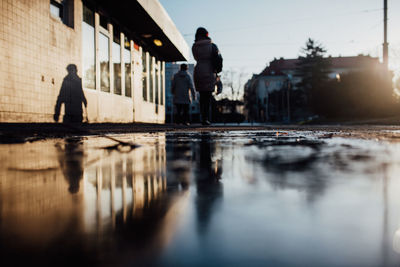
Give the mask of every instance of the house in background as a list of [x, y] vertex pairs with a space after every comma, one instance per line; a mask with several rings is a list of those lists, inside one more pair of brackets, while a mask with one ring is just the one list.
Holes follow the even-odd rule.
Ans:
[[[171, 90], [171, 82], [174, 76], [180, 69], [180, 64], [176, 63], [166, 63], [165, 72], [166, 82], [165, 86], [166, 104], [166, 122], [174, 122], [174, 115], [176, 112], [175, 107], [173, 103], [173, 96]], [[200, 111], [199, 98], [199, 94], [196, 90], [197, 97], [195, 101], [192, 98], [192, 102], [190, 105], [189, 110], [189, 114], [191, 121], [200, 121]], [[188, 64], [188, 70], [193, 79], [194, 64]]]
[[0, 118], [0, 122], [52, 122], [56, 103], [64, 78], [67, 74], [66, 66], [75, 66], [78, 71], [77, 75], [82, 79], [83, 91], [87, 101], [87, 115], [89, 122], [142, 122], [165, 123], [165, 62], [182, 61], [189, 59], [189, 47], [158, 0], [121, 0], [117, 2], [104, 0], [37, 0], [33, 1], [15, 0], [0, 0], [0, 47]]
[[[260, 74], [255, 75], [245, 84], [245, 98], [246, 116], [249, 121], [256, 121], [263, 122], [270, 121], [289, 122], [293, 117], [304, 118], [308, 114], [300, 110], [295, 111], [290, 109], [294, 101], [300, 101], [304, 96], [297, 91], [296, 85], [301, 81], [301, 77], [296, 76], [297, 68], [300, 59], [287, 59], [281, 58], [271, 61], [269, 64]], [[340, 80], [340, 76], [346, 73], [372, 69], [378, 72], [382, 71], [382, 65], [377, 58], [360, 55], [352, 57], [329, 57], [331, 65], [330, 69], [329, 78]]]

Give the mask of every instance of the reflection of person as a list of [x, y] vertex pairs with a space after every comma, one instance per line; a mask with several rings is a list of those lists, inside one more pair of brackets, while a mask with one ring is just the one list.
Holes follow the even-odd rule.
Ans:
[[65, 106], [65, 114], [63, 120], [64, 123], [68, 123], [72, 122], [81, 123], [83, 120], [83, 114], [82, 103], [87, 107], [87, 101], [84, 94], [82, 87], [82, 83], [81, 79], [77, 74], [77, 68], [75, 64], [71, 64], [67, 66], [68, 75], [64, 79], [57, 100], [55, 108], [54, 120], [57, 122], [59, 118], [62, 102]]
[[177, 110], [177, 122], [189, 125], [189, 116], [188, 118], [189, 105], [191, 101], [191, 98], [189, 94], [189, 90], [194, 101], [196, 98], [196, 96], [191, 75], [187, 71], [188, 67], [187, 64], [181, 64], [179, 72], [174, 75], [171, 86], [172, 93], [174, 96], [174, 102], [176, 106]]
[[221, 197], [222, 197], [223, 191], [222, 185], [220, 181], [222, 173], [222, 169], [218, 162], [213, 163], [212, 158], [212, 153], [214, 153], [214, 146], [209, 134], [201, 135], [201, 140], [198, 146], [197, 155], [199, 158], [197, 162], [197, 171], [195, 172], [195, 176], [197, 191], [196, 204], [198, 220], [199, 230], [201, 232], [205, 231], [208, 226], [213, 210]]
[[183, 190], [188, 190], [190, 183], [191, 168], [192, 156], [192, 151], [191, 142], [181, 142], [178, 144], [170, 140], [170, 137], [167, 136], [166, 148], [167, 170], [168, 173], [171, 173], [171, 175], [167, 175], [168, 179], [167, 182], [168, 190], [172, 190], [181, 188]]
[[80, 182], [83, 177], [83, 165], [84, 155], [83, 146], [80, 139], [67, 139], [64, 149], [58, 146], [58, 160], [63, 173], [64, 177], [70, 185], [68, 189], [71, 194], [79, 193]]
[[195, 37], [195, 42], [192, 47], [192, 52], [194, 57], [197, 62], [194, 72], [194, 79], [196, 90], [200, 92], [200, 108], [202, 119], [202, 125], [210, 125], [210, 116], [209, 112], [212, 93], [215, 89], [216, 76], [215, 71], [213, 64], [213, 59], [214, 53], [220, 54], [216, 45], [212, 43], [211, 39], [208, 36], [208, 31], [204, 28], [201, 27], [197, 29]]

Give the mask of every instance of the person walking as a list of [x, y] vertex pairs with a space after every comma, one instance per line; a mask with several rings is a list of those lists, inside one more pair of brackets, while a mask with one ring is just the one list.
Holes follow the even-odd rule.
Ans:
[[[204, 27], [199, 27], [196, 32], [195, 37], [195, 41], [192, 47], [192, 51], [196, 64], [194, 71], [194, 81], [196, 90], [200, 92], [200, 108], [203, 125], [210, 125], [210, 104], [212, 93], [215, 89], [216, 81], [216, 74], [222, 70], [222, 58], [217, 46], [211, 40], [208, 35], [208, 31]], [[219, 67], [218, 65], [219, 60]]]
[[[181, 123], [190, 126], [189, 119], [189, 106], [192, 99], [195, 100], [196, 98], [196, 93], [194, 89], [192, 77], [187, 70], [189, 66], [186, 64], [180, 64], [180, 71], [175, 74], [172, 81], [171, 88], [172, 93], [174, 96], [174, 103], [177, 109], [177, 123]], [[190, 90], [191, 95], [192, 96], [188, 95]]]

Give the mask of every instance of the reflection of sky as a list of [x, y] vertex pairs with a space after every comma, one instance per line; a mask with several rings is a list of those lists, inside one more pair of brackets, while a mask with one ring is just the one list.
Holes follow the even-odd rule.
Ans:
[[[392, 249], [393, 236], [400, 223], [400, 198], [397, 192], [400, 188], [400, 184], [397, 178], [400, 168], [397, 163], [400, 162], [399, 145], [383, 144], [373, 141], [350, 141], [343, 139], [324, 140], [323, 148], [318, 152], [319, 158], [311, 170], [281, 170], [277, 172], [263, 161], [263, 155], [268, 154], [271, 137], [254, 136], [246, 134], [247, 140], [256, 138], [261, 143], [266, 140], [269, 145], [260, 148], [256, 142], [251, 145], [232, 145], [228, 135], [215, 137], [217, 146], [213, 159], [222, 158], [222, 169], [223, 199], [214, 208], [206, 231], [199, 235], [194, 227], [196, 216], [196, 189], [192, 188], [192, 199], [184, 220], [176, 236], [176, 240], [164, 253], [165, 261], [170, 262], [180, 255], [187, 255], [180, 260], [187, 265], [198, 263], [229, 264], [244, 265], [250, 263], [257, 264], [274, 263], [274, 265], [329, 266], [381, 266], [383, 261], [389, 264], [398, 263], [400, 259]], [[304, 147], [293, 147], [291, 152], [281, 147], [288, 154], [298, 150], [304, 150]], [[387, 183], [388, 193], [383, 193], [385, 178]], [[384, 212], [386, 208], [389, 211], [385, 218]], [[341, 160], [348, 166], [343, 168]]]
[[[354, 56], [361, 53], [381, 57], [382, 52], [383, 32], [383, 0], [358, 0], [354, 1], [342, 0], [331, 1], [327, 0], [282, 0], [278, 1], [266, 0], [239, 1], [225, 0], [216, 1], [208, 0], [200, 1], [192, 0], [188, 1], [176, 0], [159, 0], [184, 36], [190, 47], [193, 42], [195, 29], [201, 25], [208, 29], [213, 40], [218, 44], [224, 58], [224, 69], [235, 68], [250, 73], [260, 73], [267, 63], [275, 58], [297, 58], [301, 47], [309, 37], [319, 40], [327, 49], [329, 54], [333, 56]], [[400, 70], [400, 36], [398, 32], [400, 25], [400, 18], [397, 14], [400, 9], [400, 2], [388, 0], [389, 10], [389, 27], [388, 32], [390, 47], [390, 68]]]
[[[84, 171], [78, 192], [71, 194], [68, 189], [69, 183], [59, 165], [65, 146], [61, 140], [0, 146], [0, 159], [3, 163], [0, 170], [0, 234], [13, 233], [13, 242], [20, 240], [48, 245], [58, 241], [62, 246], [66, 236], [72, 236], [68, 241], [74, 244], [89, 236], [88, 244], [97, 245], [102, 236], [114, 240], [116, 247], [135, 244], [148, 252], [152, 260], [171, 265], [177, 262], [184, 265], [257, 265], [348, 266], [391, 266], [400, 263], [400, 255], [394, 252], [399, 247], [400, 207], [400, 179], [400, 145], [376, 141], [338, 138], [325, 139], [322, 132], [294, 132], [277, 134], [273, 131], [254, 132], [196, 133], [179, 133], [114, 136], [123, 140], [138, 143], [142, 147], [126, 153], [101, 149], [114, 142], [100, 137], [89, 137], [78, 144], [79, 153], [75, 154], [71, 143], [65, 157], [65, 161], [80, 161]], [[309, 160], [305, 169], [295, 164], [299, 161]], [[129, 248], [129, 257], [138, 247]], [[10, 236], [3, 235], [0, 244]], [[65, 168], [75, 164], [65, 164]]]

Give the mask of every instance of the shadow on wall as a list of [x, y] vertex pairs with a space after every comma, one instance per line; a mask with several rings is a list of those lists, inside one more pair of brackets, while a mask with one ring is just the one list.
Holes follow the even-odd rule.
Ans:
[[69, 64], [67, 67], [68, 75], [64, 77], [64, 78], [57, 100], [55, 107], [54, 120], [56, 122], [58, 122], [60, 113], [61, 106], [64, 102], [65, 109], [65, 113], [63, 119], [63, 123], [82, 123], [83, 119], [83, 113], [82, 102], [85, 107], [86, 121], [87, 119], [87, 101], [83, 91], [81, 78], [77, 74], [77, 66], [74, 64]]

